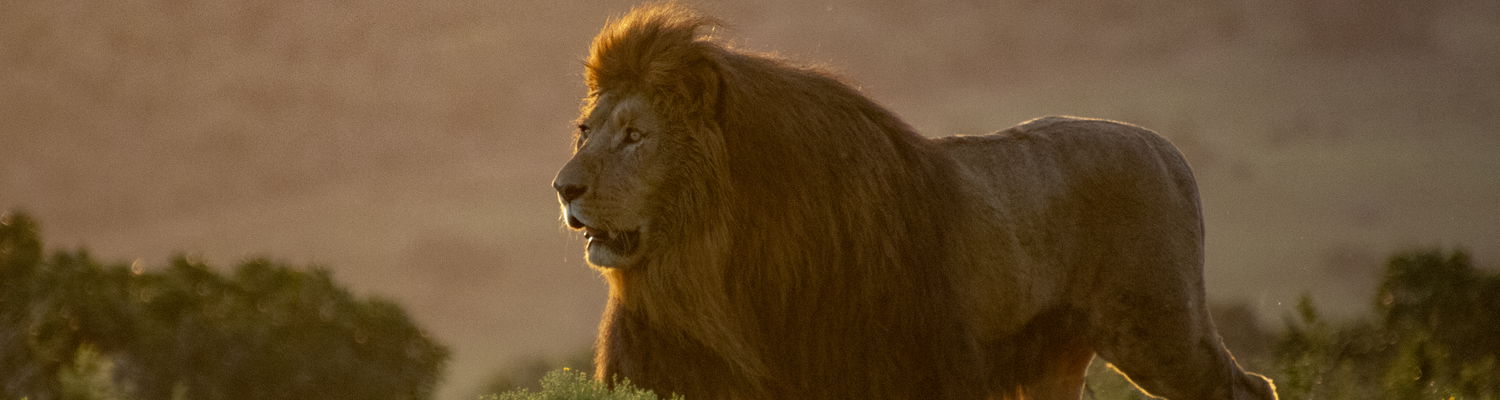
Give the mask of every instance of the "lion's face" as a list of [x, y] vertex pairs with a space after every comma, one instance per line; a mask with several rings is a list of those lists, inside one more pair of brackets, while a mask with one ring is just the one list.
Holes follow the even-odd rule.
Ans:
[[683, 124], [663, 118], [643, 96], [602, 94], [585, 107], [575, 136], [573, 157], [559, 172], [553, 183], [558, 192], [564, 220], [570, 228], [582, 230], [587, 240], [586, 257], [592, 265], [608, 268], [625, 268], [636, 264], [655, 247], [660, 246], [662, 228], [681, 222], [672, 219], [683, 216], [680, 206], [684, 191], [694, 179], [691, 160], [703, 158], [694, 156], [694, 143]]

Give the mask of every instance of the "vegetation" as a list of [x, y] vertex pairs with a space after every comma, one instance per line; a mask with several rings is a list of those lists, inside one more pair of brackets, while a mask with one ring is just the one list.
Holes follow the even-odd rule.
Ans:
[[[36, 223], [24, 214], [12, 213], [0, 218], [0, 398], [39, 400], [66, 399], [429, 399], [449, 352], [426, 335], [394, 302], [357, 298], [335, 282], [326, 270], [296, 268], [266, 260], [249, 260], [225, 275], [200, 262], [179, 256], [164, 268], [149, 270], [138, 264], [102, 264], [83, 250], [45, 253]], [[1283, 399], [1500, 399], [1500, 275], [1475, 268], [1467, 252], [1425, 249], [1396, 254], [1387, 261], [1370, 313], [1358, 319], [1333, 321], [1321, 314], [1311, 299], [1304, 297], [1279, 334], [1262, 331], [1246, 307], [1217, 308], [1214, 313], [1229, 345], [1246, 365], [1275, 379]], [[483, 400], [656, 399], [656, 395], [622, 381], [612, 390], [573, 368], [587, 368], [588, 353], [580, 353], [555, 364], [539, 360], [491, 380]], [[1102, 363], [1095, 363], [1088, 378], [1087, 399], [1146, 399]], [[567, 365], [540, 378], [539, 391], [520, 387], [543, 372]]]
[[[1214, 308], [1215, 317], [1228, 345], [1244, 364], [1275, 379], [1281, 399], [1459, 399], [1500, 400], [1500, 300], [1500, 275], [1475, 269], [1466, 251], [1428, 250], [1398, 253], [1387, 261], [1371, 313], [1363, 318], [1336, 322], [1323, 318], [1310, 298], [1304, 297], [1295, 316], [1287, 316], [1283, 332], [1274, 335], [1261, 330], [1247, 307], [1235, 306]], [[583, 373], [555, 371], [543, 378], [541, 391], [536, 393], [513, 387], [549, 365], [537, 360], [508, 375], [495, 378], [489, 389], [513, 390], [495, 399], [636, 398], [630, 397], [568, 397], [575, 393], [603, 396], [603, 386], [586, 380]], [[1084, 398], [1092, 400], [1143, 400], [1148, 398], [1101, 361], [1090, 367]]]
[[561, 359], [543, 358], [533, 358], [518, 363], [490, 376], [477, 392], [479, 394], [490, 394], [516, 391], [524, 389], [533, 391], [542, 390], [540, 383], [543, 378], [559, 370], [593, 371], [593, 352], [591, 348], [581, 348], [566, 357]]
[[1399, 254], [1388, 260], [1370, 317], [1344, 322], [1331, 322], [1321, 316], [1312, 302], [1304, 297], [1297, 314], [1287, 324], [1287, 331], [1275, 342], [1275, 357], [1282, 397], [1286, 399], [1500, 399], [1500, 289], [1500, 276], [1476, 270], [1464, 251], [1421, 250]]
[[[628, 380], [617, 382], [613, 389], [589, 378], [588, 374], [565, 368], [547, 374], [541, 380], [541, 390], [537, 392], [521, 389], [499, 394], [482, 396], [480, 400], [656, 400], [660, 398], [651, 391], [634, 387]], [[681, 400], [682, 396], [674, 396], [670, 399]]]
[[398, 305], [381, 299], [357, 299], [322, 269], [303, 270], [267, 260], [242, 262], [231, 274], [220, 274], [206, 264], [179, 256], [162, 270], [148, 270], [139, 264], [103, 264], [81, 250], [44, 254], [36, 223], [24, 214], [12, 213], [0, 220], [0, 398], [59, 399], [268, 399], [429, 399], [449, 352], [419, 329]]

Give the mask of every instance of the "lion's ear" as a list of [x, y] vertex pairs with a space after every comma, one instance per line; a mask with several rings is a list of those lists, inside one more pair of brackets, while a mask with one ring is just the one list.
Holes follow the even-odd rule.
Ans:
[[684, 105], [693, 108], [693, 112], [701, 113], [700, 116], [715, 117], [720, 95], [721, 78], [717, 65], [708, 57], [704, 57], [702, 60], [686, 65], [684, 69], [678, 76], [676, 95], [684, 101]]

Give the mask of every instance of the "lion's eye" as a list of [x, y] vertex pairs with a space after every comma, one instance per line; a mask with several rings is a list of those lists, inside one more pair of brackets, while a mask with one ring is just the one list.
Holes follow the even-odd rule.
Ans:
[[633, 128], [626, 128], [626, 136], [624, 140], [624, 143], [628, 144], [637, 142], [641, 140], [643, 134], [640, 130]]
[[590, 131], [590, 130], [589, 126], [582, 124], [581, 124], [577, 126], [577, 128], [580, 136], [586, 137]]

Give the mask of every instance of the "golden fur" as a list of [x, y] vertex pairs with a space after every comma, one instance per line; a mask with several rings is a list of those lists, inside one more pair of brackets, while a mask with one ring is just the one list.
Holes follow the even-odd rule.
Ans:
[[572, 157], [553, 183], [563, 195], [564, 220], [592, 235], [586, 256], [610, 284], [610, 298], [597, 341], [596, 374], [601, 379], [622, 377], [662, 393], [681, 393], [691, 399], [1078, 398], [1084, 368], [1097, 352], [1154, 394], [1177, 398], [1275, 398], [1268, 380], [1241, 370], [1220, 343], [1203, 305], [1202, 229], [1195, 185], [1185, 161], [1163, 138], [1141, 128], [1105, 121], [1055, 117], [1038, 120], [989, 136], [927, 139], [854, 89], [822, 71], [727, 47], [698, 32], [715, 21], [677, 5], [643, 6], [608, 24], [594, 41], [586, 67], [588, 90]]

